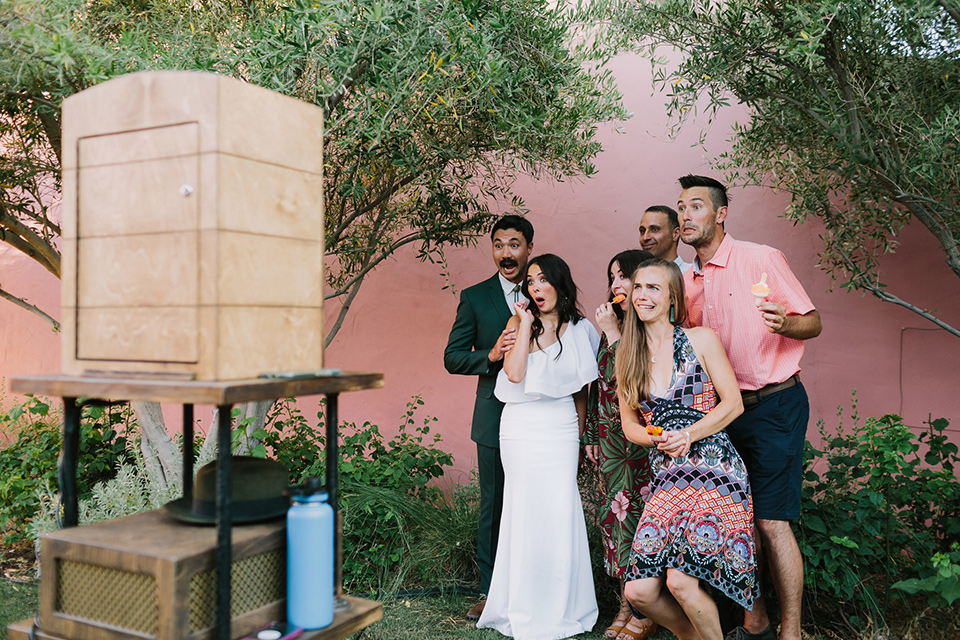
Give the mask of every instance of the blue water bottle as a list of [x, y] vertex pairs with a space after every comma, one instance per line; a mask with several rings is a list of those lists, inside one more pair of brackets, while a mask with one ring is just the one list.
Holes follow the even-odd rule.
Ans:
[[319, 478], [310, 477], [306, 479], [303, 485], [291, 489], [291, 505], [287, 514], [287, 622], [304, 629], [318, 629], [331, 625], [334, 615], [334, 521], [333, 510], [328, 501], [328, 495]]

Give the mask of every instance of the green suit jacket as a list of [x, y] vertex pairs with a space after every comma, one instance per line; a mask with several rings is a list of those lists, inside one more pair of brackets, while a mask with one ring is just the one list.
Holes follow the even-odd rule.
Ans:
[[502, 360], [495, 363], [489, 363], [488, 354], [506, 325], [511, 313], [506, 303], [498, 275], [464, 290], [461, 294], [456, 316], [444, 353], [444, 365], [449, 374], [478, 375], [477, 393], [472, 420], [471, 438], [474, 442], [490, 447], [499, 448], [499, 425], [503, 405], [494, 395], [497, 374], [502, 367]]

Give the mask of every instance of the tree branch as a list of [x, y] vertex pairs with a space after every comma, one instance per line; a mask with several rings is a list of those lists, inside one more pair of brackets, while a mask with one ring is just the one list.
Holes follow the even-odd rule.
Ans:
[[960, 9], [950, 0], [938, 0], [938, 4], [950, 15], [960, 28]]
[[1, 288], [0, 289], [0, 298], [5, 299], [26, 310], [38, 316], [50, 324], [54, 332], [60, 332], [60, 323], [58, 322], [49, 315], [34, 305], [21, 298], [17, 297]]
[[351, 71], [341, 84], [323, 103], [324, 115], [324, 120], [328, 120], [333, 111], [344, 98], [348, 90], [354, 86], [359, 78], [366, 72], [370, 65], [369, 60], [361, 60]]
[[875, 282], [870, 279], [867, 274], [857, 274], [857, 270], [853, 261], [843, 249], [838, 246], [833, 248], [847, 265], [848, 269], [851, 273], [851, 283], [855, 288], [868, 291], [883, 302], [891, 303], [913, 312], [938, 326], [956, 337], [960, 338], [960, 330], [951, 326], [925, 310], [905, 301], [897, 296], [888, 292], [880, 285], [879, 281]]
[[36, 261], [58, 278], [60, 277], [60, 257], [53, 247], [31, 229], [12, 216], [0, 209], [0, 241], [7, 243]]
[[365, 264], [362, 269], [336, 291], [325, 294], [324, 299], [332, 299], [343, 295], [349, 291], [353, 284], [360, 280], [393, 252], [405, 245], [423, 238], [422, 234], [418, 232], [404, 237], [391, 244], [380, 253], [380, 255], [371, 262]]

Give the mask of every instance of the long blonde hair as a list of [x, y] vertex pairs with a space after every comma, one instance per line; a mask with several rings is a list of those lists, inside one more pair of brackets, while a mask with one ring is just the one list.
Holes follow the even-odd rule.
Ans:
[[[650, 351], [645, 330], [634, 308], [625, 315], [615, 362], [618, 396], [630, 407], [639, 408], [641, 400], [650, 398]], [[630, 278], [635, 286], [637, 276], [642, 269], [658, 267], [667, 270], [671, 305], [675, 316], [671, 322], [674, 326], [680, 325], [686, 320], [687, 312], [683, 275], [676, 263], [657, 258], [640, 263]]]

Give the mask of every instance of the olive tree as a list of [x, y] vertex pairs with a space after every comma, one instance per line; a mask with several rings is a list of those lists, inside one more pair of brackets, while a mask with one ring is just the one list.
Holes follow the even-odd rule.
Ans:
[[904, 0], [896, 3], [865, 0], [811, 0], [800, 3], [782, 0], [628, 0], [615, 17], [626, 45], [641, 47], [653, 60], [656, 81], [668, 92], [668, 110], [679, 124], [698, 110], [713, 114], [733, 100], [748, 106], [749, 121], [735, 128], [731, 150], [717, 159], [716, 166], [734, 182], [769, 186], [792, 196], [786, 216], [798, 224], [812, 217], [823, 223], [821, 266], [847, 290], [859, 290], [911, 310], [959, 338], [960, 331], [938, 318], [935, 310], [920, 308], [889, 290], [881, 278], [880, 257], [896, 250], [898, 233], [909, 223], [922, 224], [937, 241], [949, 268], [960, 278], [960, 11], [955, 0]]
[[[186, 0], [0, 0], [0, 238], [59, 276], [58, 222], [51, 212], [59, 195], [60, 104], [65, 97], [115, 76], [144, 69], [197, 69], [229, 75], [321, 106], [325, 112], [325, 230], [327, 298], [339, 301], [339, 316], [328, 331], [327, 344], [336, 335], [365, 277], [403, 246], [413, 245], [420, 259], [443, 263], [443, 248], [473, 242], [503, 210], [525, 211], [510, 187], [519, 174], [565, 180], [593, 174], [592, 158], [601, 150], [594, 134], [599, 123], [627, 117], [609, 72], [602, 68], [603, 47], [598, 45], [596, 22], [579, 8], [545, 0], [223, 0], [199, 3]], [[43, 311], [2, 288], [1, 295], [53, 322]]]
[[[69, 0], [0, 0], [0, 239], [60, 277], [59, 222], [55, 213], [60, 195], [60, 106], [65, 97], [128, 72], [153, 69], [190, 69], [222, 73], [316, 104], [324, 109], [326, 297], [339, 303], [339, 314], [325, 339], [333, 340], [365, 278], [399, 249], [413, 245], [420, 259], [443, 264], [443, 248], [473, 242], [504, 209], [524, 213], [523, 203], [510, 189], [519, 174], [565, 181], [593, 174], [592, 158], [601, 150], [594, 133], [600, 123], [627, 117], [609, 72], [601, 66], [606, 55], [598, 22], [580, 8], [546, 0]], [[157, 462], [171, 482], [178, 477], [179, 462], [156, 405], [134, 404], [142, 428], [145, 459]], [[0, 295], [58, 327], [53, 317], [0, 284]], [[255, 417], [250, 432], [262, 424], [267, 405], [245, 406], [242, 415]]]

